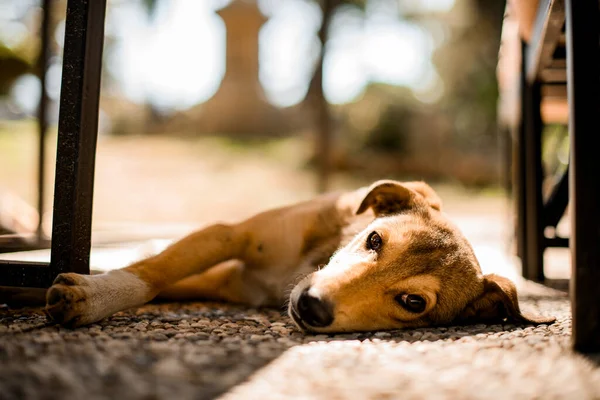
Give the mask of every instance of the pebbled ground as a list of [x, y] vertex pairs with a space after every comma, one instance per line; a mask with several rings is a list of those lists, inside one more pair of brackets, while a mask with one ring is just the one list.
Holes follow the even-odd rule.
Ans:
[[185, 303], [153, 304], [123, 312], [92, 326], [71, 330], [47, 324], [44, 315], [37, 310], [0, 310], [0, 399], [213, 399], [276, 399], [287, 398], [310, 399], [483, 399], [500, 398], [523, 399], [600, 399], [600, 371], [597, 358], [585, 358], [570, 351], [571, 318], [568, 298], [564, 293], [525, 282], [520, 296], [523, 309], [557, 317], [557, 322], [548, 326], [478, 325], [370, 333], [308, 336], [299, 332], [284, 313], [270, 309], [255, 309], [216, 303]]

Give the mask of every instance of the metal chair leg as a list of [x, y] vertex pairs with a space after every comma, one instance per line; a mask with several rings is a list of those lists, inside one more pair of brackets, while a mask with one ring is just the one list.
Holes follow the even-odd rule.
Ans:
[[596, 144], [598, 129], [598, 113], [600, 109], [600, 59], [599, 36], [600, 14], [597, 0], [566, 0], [567, 73], [569, 109], [569, 129], [571, 143], [569, 188], [570, 192], [572, 230], [570, 244], [572, 258], [571, 298], [573, 322], [572, 338], [574, 349], [584, 352], [600, 352], [600, 244], [600, 166]]
[[97, 138], [98, 117], [106, 0], [68, 0], [67, 13], [58, 135], [51, 259], [51, 268], [58, 273], [67, 271], [89, 274], [89, 259], [91, 244], [91, 229], [95, 154]]
[[[541, 154], [542, 121], [540, 108], [541, 100], [541, 92], [539, 83], [529, 83], [526, 78], [526, 63], [523, 62], [521, 74], [521, 105], [522, 113], [521, 117], [519, 161], [520, 179], [519, 188], [521, 195], [518, 212], [519, 218], [520, 255], [522, 260], [524, 277], [538, 282], [544, 280], [543, 259], [544, 250], [542, 181], [543, 177]], [[522, 59], [526, 60], [526, 45], [523, 43]]]
[[97, 135], [101, 64], [103, 47], [106, 0], [69, 0], [67, 6], [59, 121], [51, 257], [50, 264], [15, 261], [0, 261], [0, 287], [21, 287], [48, 288], [58, 273], [75, 272], [89, 274], [89, 259], [91, 243], [91, 227], [95, 153]]

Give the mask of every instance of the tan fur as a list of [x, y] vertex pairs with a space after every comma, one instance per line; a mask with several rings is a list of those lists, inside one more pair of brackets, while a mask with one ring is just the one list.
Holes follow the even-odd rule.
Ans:
[[[511, 319], [527, 323], [549, 322], [554, 319], [526, 317], [520, 312], [515, 288], [511, 281], [497, 276], [484, 276], [469, 243], [441, 211], [442, 202], [432, 188], [422, 182], [378, 181], [369, 187], [346, 193], [325, 195], [309, 201], [264, 212], [237, 224], [216, 224], [185, 237], [158, 254], [118, 271], [96, 276], [61, 274], [48, 292], [46, 310], [49, 316], [62, 324], [76, 326], [94, 322], [123, 309], [144, 304], [157, 296], [171, 300], [214, 299], [259, 306], [283, 305], [288, 299], [291, 318], [304, 330], [327, 332], [374, 330], [434, 325], [477, 320]], [[424, 300], [424, 308], [418, 312], [406, 308], [399, 300], [410, 294]], [[377, 232], [383, 244], [377, 251], [368, 248], [366, 242], [371, 232]]]

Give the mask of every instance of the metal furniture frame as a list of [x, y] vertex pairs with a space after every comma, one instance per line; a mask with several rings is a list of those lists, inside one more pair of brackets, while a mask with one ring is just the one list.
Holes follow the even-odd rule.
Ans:
[[[14, 261], [0, 261], [0, 286], [11, 287], [48, 288], [58, 273], [65, 272], [90, 273], [89, 262], [91, 242], [91, 224], [95, 157], [97, 136], [101, 65], [103, 47], [106, 0], [69, 0], [67, 6], [58, 134], [56, 171], [50, 263], [41, 263]], [[46, 126], [46, 97], [42, 96], [40, 104], [40, 121], [39, 210], [43, 209], [43, 182], [44, 146]], [[41, 59], [41, 70], [42, 83], [45, 88], [45, 72], [48, 54], [49, 20], [50, 0], [44, 0], [44, 13], [42, 35], [43, 47]]]
[[[517, 229], [517, 252], [523, 262], [523, 274], [526, 278], [541, 282], [545, 281], [544, 268], [544, 250], [549, 247], [570, 247], [572, 258], [572, 271], [570, 286], [573, 320], [573, 346], [580, 351], [600, 351], [600, 209], [600, 165], [595, 144], [600, 104], [600, 16], [598, 0], [540, 0], [531, 41], [522, 47], [521, 90], [521, 124], [515, 136], [513, 191], [516, 199]], [[543, 126], [540, 110], [541, 99], [548, 96], [565, 96], [569, 109], [570, 160], [567, 171], [559, 180], [548, 197], [544, 199], [542, 191], [543, 170], [542, 165], [542, 132]], [[547, 227], [556, 227], [570, 203], [571, 238], [547, 237], [544, 233]]]

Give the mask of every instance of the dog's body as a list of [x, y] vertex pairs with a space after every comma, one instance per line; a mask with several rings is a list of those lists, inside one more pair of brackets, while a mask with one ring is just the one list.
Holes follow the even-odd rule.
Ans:
[[259, 306], [275, 306], [285, 304], [291, 289], [289, 313], [298, 326], [305, 330], [325, 332], [386, 329], [444, 324], [476, 318], [482, 320], [509, 318], [526, 322], [547, 322], [552, 319], [524, 317], [519, 310], [515, 287], [508, 279], [490, 275], [483, 276], [471, 247], [459, 231], [441, 212], [441, 201], [429, 186], [421, 182], [378, 181], [370, 187], [347, 193], [325, 195], [310, 201], [261, 213], [238, 224], [216, 224], [183, 238], [160, 253], [123, 269], [99, 275], [60, 274], [47, 293], [47, 314], [60, 323], [76, 326], [92, 323], [121, 310], [141, 305], [157, 297], [174, 300], [213, 299]]

